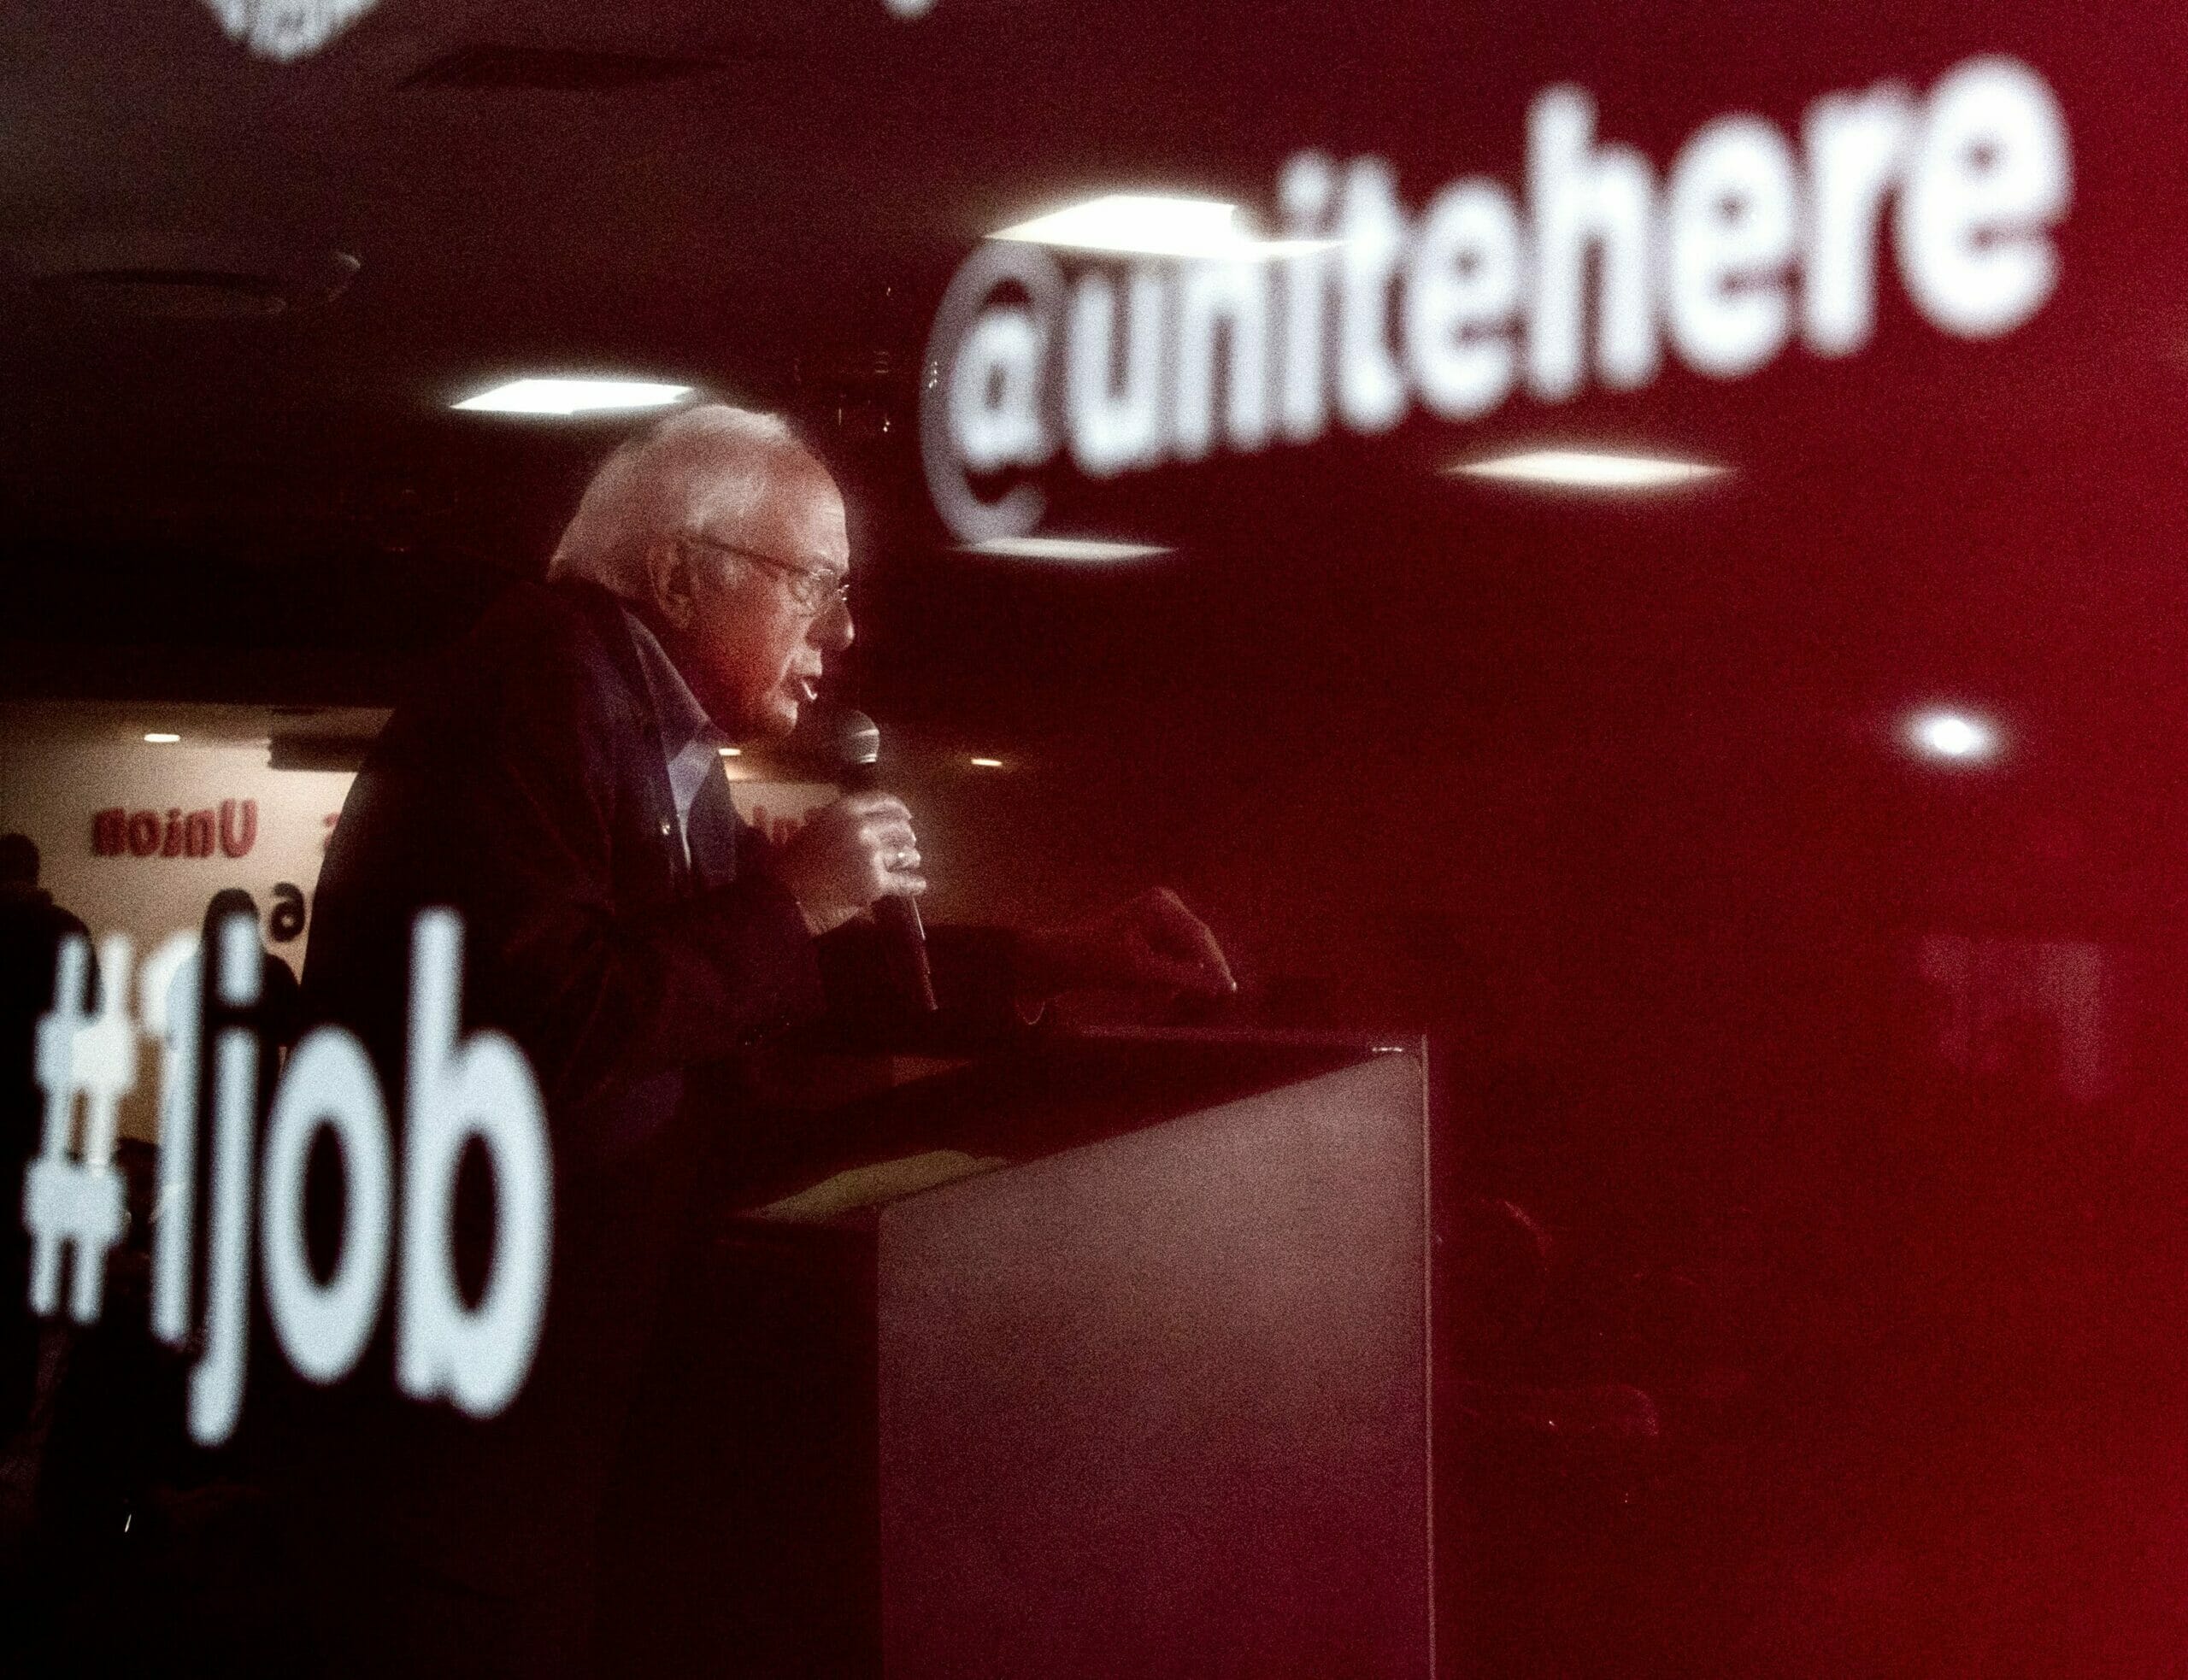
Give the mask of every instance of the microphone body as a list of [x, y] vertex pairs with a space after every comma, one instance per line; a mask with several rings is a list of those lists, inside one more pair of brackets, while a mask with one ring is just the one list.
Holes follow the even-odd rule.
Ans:
[[[923, 1013], [938, 1010], [922, 920], [914, 896], [893, 893], [875, 901], [871, 911], [880, 933], [885, 961], [900, 995]], [[879, 736], [876, 725], [862, 713], [849, 710], [839, 716], [835, 729], [839, 784], [846, 793], [872, 790], [879, 786]]]

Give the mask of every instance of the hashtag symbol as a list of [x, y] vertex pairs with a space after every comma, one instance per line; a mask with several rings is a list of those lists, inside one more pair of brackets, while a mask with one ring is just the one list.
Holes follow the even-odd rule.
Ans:
[[[122, 1234], [125, 1202], [121, 1178], [112, 1165], [118, 1103], [134, 1087], [138, 1052], [136, 1031], [127, 1008], [132, 949], [126, 936], [112, 935], [101, 942], [102, 1007], [96, 1018], [85, 1013], [89, 951], [82, 935], [65, 937], [57, 955], [53, 1007], [39, 1022], [36, 1040], [36, 1073], [44, 1096], [43, 1151], [26, 1172], [23, 1199], [24, 1224], [32, 1240], [30, 1303], [43, 1316], [56, 1313], [63, 1254], [73, 1251], [69, 1311], [77, 1323], [91, 1324], [98, 1318], [108, 1255]], [[79, 1096], [84, 1101], [83, 1146], [80, 1158], [71, 1158]]]

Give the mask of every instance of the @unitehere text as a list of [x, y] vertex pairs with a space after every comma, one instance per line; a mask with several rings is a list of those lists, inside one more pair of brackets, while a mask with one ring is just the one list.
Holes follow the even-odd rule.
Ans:
[[956, 275], [938, 313], [922, 378], [921, 449], [930, 491], [944, 523], [968, 543], [1026, 534], [1046, 505], [1032, 474], [1065, 449], [1079, 472], [1097, 478], [1205, 455], [1220, 443], [1238, 453], [1322, 436], [1333, 418], [1358, 434], [1388, 431], [1416, 403], [1453, 422], [1488, 415], [1520, 387], [1544, 405], [1571, 400], [1589, 383], [1633, 390], [1657, 376], [1667, 346], [1695, 373], [1726, 380], [1756, 373], [1798, 337], [1815, 355], [1843, 358], [1870, 342], [1887, 239], [1905, 292], [1922, 320], [1956, 338], [1994, 338], [2027, 321], [2056, 291], [2060, 265], [2050, 233], [2071, 202], [2070, 150], [2062, 111], [2044, 79], [2018, 60], [1985, 56], [1953, 68], [1924, 93], [1896, 81], [1815, 99], [1794, 138], [1760, 115], [1728, 114], [1698, 128], [1662, 176], [1638, 149], [1602, 137], [1597, 101], [1580, 87], [1554, 86], [1536, 97], [1526, 115], [1523, 191], [1485, 175], [1454, 181], [1409, 218], [1385, 161], [1300, 154], [1281, 171], [1281, 238], [1212, 257], [1136, 257], [1085, 252], [1072, 279], [1045, 246], [994, 239], [977, 249]]

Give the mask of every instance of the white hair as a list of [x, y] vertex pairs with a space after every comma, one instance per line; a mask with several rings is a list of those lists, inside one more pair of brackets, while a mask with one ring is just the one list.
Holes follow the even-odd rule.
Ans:
[[787, 471], [826, 471], [785, 421], [777, 415], [715, 404], [682, 411], [617, 449], [594, 474], [549, 564], [549, 577], [584, 576], [625, 598], [643, 599], [650, 588], [645, 561], [649, 545], [660, 536], [693, 536], [709, 520], [737, 521], [749, 515], [769, 486]]

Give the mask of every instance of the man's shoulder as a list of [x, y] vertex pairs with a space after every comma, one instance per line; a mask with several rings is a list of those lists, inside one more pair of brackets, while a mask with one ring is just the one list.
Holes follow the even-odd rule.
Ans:
[[504, 649], [513, 652], [556, 651], [566, 656], [624, 669], [632, 663], [621, 605], [609, 591], [584, 579], [565, 579], [544, 582], [526, 579], [504, 590], [488, 608], [468, 637], [454, 651], [458, 661]]
[[395, 713], [365, 762], [362, 781], [378, 790], [422, 778], [430, 783], [465, 777], [515, 750], [553, 743], [583, 757], [586, 741], [612, 757], [621, 757], [626, 740], [644, 737], [648, 709], [633, 650], [615, 598], [592, 584], [525, 581], [505, 590], [468, 633], [440, 652]]
[[641, 680], [619, 602], [598, 585], [573, 580], [523, 581], [503, 591], [468, 634], [443, 652], [415, 704], [399, 712], [469, 717], [509, 704], [554, 714], [573, 706], [590, 710], [606, 704], [619, 711], [639, 693]]
[[56, 942], [68, 933], [85, 934], [85, 925], [71, 912], [56, 903], [49, 891], [38, 889], [11, 889], [0, 892], [0, 927], [10, 939], [26, 937]]
[[89, 938], [88, 930], [78, 917], [59, 906], [44, 892], [10, 890], [0, 896], [0, 969], [7, 995], [13, 999], [50, 986], [55, 954], [62, 939], [72, 933]]

